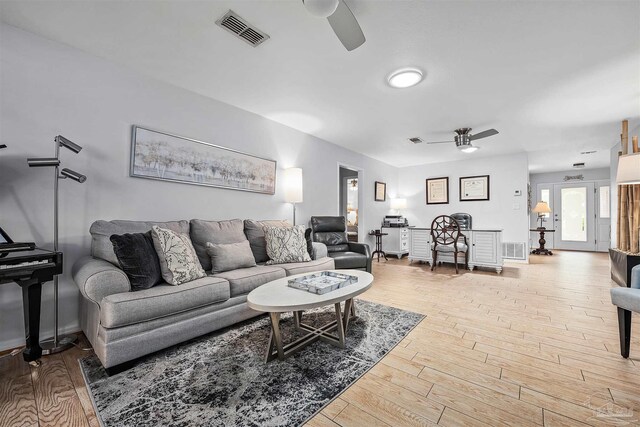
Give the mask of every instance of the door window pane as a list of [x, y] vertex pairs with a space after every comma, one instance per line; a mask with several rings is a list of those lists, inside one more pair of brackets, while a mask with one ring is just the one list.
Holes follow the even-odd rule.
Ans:
[[587, 242], [587, 187], [577, 187], [575, 188], [561, 188], [561, 239], [567, 241], [574, 241]]
[[[548, 206], [552, 209], [552, 205], [550, 199], [550, 189], [543, 189], [541, 190], [540, 201], [546, 202]], [[545, 218], [547, 218], [551, 215], [548, 213], [544, 213], [540, 215], [544, 217]]]
[[610, 186], [600, 186], [599, 189], [599, 212], [600, 218], [610, 218]]

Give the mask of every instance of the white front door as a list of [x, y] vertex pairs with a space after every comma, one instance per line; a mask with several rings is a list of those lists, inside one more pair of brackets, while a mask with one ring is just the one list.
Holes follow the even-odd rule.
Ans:
[[594, 182], [586, 183], [558, 184], [554, 186], [554, 203], [553, 216], [555, 232], [554, 245], [556, 249], [596, 251], [596, 228], [595, 197]]

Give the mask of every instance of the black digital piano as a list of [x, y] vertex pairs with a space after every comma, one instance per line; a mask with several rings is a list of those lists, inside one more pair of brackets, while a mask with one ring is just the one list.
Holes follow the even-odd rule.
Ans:
[[41, 304], [41, 288], [43, 283], [53, 280], [54, 276], [62, 273], [63, 267], [63, 253], [43, 249], [26, 247], [12, 249], [5, 246], [0, 252], [0, 284], [15, 282], [22, 288], [26, 346], [23, 354], [24, 360], [29, 362], [39, 359], [43, 353], [39, 343], [40, 308]]

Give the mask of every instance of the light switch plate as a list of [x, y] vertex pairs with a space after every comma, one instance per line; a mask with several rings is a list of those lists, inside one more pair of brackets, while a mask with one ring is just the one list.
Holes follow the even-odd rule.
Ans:
[[515, 190], [514, 192], [514, 196], [520, 196], [522, 195], [522, 191], [520, 190]]

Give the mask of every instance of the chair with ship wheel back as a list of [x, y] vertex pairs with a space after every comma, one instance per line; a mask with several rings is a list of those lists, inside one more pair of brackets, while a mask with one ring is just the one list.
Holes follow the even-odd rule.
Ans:
[[459, 224], [455, 218], [447, 215], [440, 215], [434, 219], [431, 225], [432, 248], [432, 262], [431, 271], [435, 269], [438, 253], [453, 254], [453, 259], [457, 274], [459, 273], [458, 264], [458, 254], [464, 253], [465, 259], [465, 268], [468, 268], [468, 253], [469, 251], [466, 236], [461, 233]]

